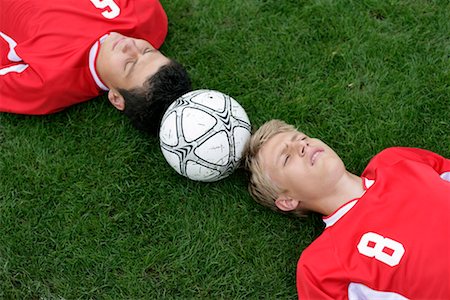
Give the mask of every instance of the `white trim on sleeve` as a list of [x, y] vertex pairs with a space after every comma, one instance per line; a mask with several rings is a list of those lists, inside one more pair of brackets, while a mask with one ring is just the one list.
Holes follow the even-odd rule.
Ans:
[[9, 47], [10, 48], [7, 56], [10, 61], [13, 62], [19, 62], [23, 60], [18, 56], [18, 55], [15, 50], [15, 48], [17, 45], [17, 43], [10, 37], [4, 33], [2, 32], [0, 32], [0, 37], [1, 37], [8, 43]]
[[11, 72], [21, 73], [22, 72], [30, 65], [26, 64], [17, 64], [8, 67], [2, 68], [0, 70], [0, 76], [3, 75], [5, 75]]

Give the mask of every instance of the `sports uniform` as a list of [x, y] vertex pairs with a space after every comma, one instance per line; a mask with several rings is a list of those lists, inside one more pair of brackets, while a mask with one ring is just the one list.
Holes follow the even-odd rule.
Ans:
[[158, 0], [75, 0], [53, 1], [29, 0], [0, 0], [0, 112], [8, 112], [24, 114], [47, 114], [59, 111], [68, 106], [88, 100], [108, 90], [97, 74], [95, 67], [96, 58], [102, 39], [110, 32], [117, 32], [124, 35], [147, 40], [154, 48], [159, 48], [163, 42], [167, 33], [167, 16]]
[[362, 175], [366, 191], [361, 198], [352, 200], [324, 219], [326, 226], [324, 231], [301, 255], [297, 268], [297, 286], [299, 299], [450, 299], [450, 181], [450, 160], [429, 151], [411, 148], [390, 148], [383, 151], [373, 158]]

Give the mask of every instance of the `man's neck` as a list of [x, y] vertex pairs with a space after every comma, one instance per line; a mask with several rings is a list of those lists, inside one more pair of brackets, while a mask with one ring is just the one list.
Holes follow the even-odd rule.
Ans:
[[313, 210], [325, 216], [331, 215], [333, 213], [345, 204], [354, 199], [360, 198], [365, 192], [363, 183], [362, 178], [353, 174], [348, 171], [340, 180], [336, 186], [336, 189], [331, 193], [317, 202], [317, 207]]

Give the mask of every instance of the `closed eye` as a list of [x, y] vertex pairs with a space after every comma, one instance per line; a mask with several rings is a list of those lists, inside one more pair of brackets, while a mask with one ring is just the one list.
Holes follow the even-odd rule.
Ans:
[[284, 166], [286, 166], [287, 162], [288, 163], [290, 156], [291, 155], [286, 155], [283, 165]]
[[[124, 71], [126, 71], [129, 66], [131, 66], [137, 63], [137, 60], [135, 59], [131, 60], [130, 60], [126, 62], [124, 67]], [[143, 55], [148, 53], [153, 52], [153, 49], [149, 48], [145, 48], [142, 52]]]
[[124, 67], [124, 71], [126, 71], [128, 67], [135, 63], [135, 60], [130, 60], [126, 62]]
[[143, 52], [143, 54], [149, 53], [155, 51], [154, 49], [150, 48], [145, 48]]

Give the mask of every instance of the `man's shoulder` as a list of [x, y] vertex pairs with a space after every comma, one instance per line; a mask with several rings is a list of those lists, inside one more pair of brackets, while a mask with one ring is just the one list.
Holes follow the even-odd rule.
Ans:
[[400, 159], [417, 155], [417, 153], [422, 150], [417, 148], [405, 147], [398, 146], [396, 147], [390, 147], [385, 149], [381, 151], [376, 155], [375, 154], [374, 159], [383, 159], [392, 160], [396, 161], [396, 160]]
[[333, 251], [334, 247], [329, 233], [326, 230], [318, 237], [307, 247], [303, 250], [298, 261], [298, 267], [308, 264], [316, 264], [318, 263], [323, 264], [325, 259], [326, 260], [334, 259]]
[[406, 147], [391, 147], [383, 150], [373, 157], [369, 162], [363, 174], [364, 177], [368, 177], [370, 179], [374, 179], [368, 174], [372, 168], [372, 170], [376, 168], [393, 166], [401, 161], [410, 160], [419, 160], [423, 155], [428, 155], [433, 152], [423, 149]]

